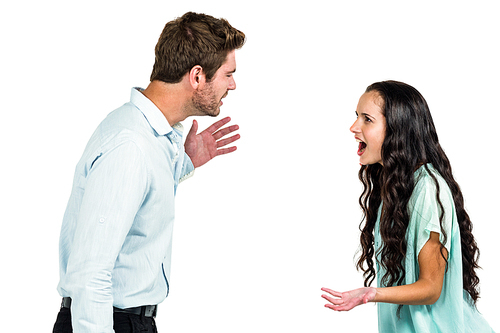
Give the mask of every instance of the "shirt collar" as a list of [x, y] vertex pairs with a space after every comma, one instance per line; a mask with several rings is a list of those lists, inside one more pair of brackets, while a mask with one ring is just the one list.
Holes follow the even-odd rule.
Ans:
[[141, 88], [132, 88], [130, 101], [139, 108], [149, 123], [152, 128], [156, 131], [158, 135], [166, 135], [170, 133], [175, 129], [181, 136], [183, 131], [183, 125], [180, 123], [176, 123], [171, 127], [163, 114], [153, 102], [149, 99], [142, 93], [143, 89]]

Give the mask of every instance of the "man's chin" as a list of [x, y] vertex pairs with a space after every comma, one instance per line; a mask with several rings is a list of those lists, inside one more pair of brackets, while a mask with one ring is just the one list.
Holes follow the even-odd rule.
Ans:
[[214, 110], [206, 114], [212, 117], [217, 117], [220, 113], [220, 107], [217, 107], [216, 110]]
[[193, 115], [198, 116], [202, 116], [217, 117], [220, 113], [220, 108], [218, 107], [214, 110], [214, 109], [207, 110], [207, 109], [204, 110], [198, 109], [198, 111]]

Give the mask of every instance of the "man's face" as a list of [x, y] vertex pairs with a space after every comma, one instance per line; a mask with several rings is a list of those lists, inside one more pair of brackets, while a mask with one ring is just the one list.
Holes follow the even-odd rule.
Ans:
[[193, 96], [193, 104], [197, 112], [197, 115], [208, 115], [214, 117], [220, 113], [220, 108], [223, 104], [222, 99], [227, 96], [229, 90], [233, 90], [237, 88], [232, 74], [236, 71], [235, 49], [227, 54], [226, 60], [217, 71], [210, 82], [205, 82], [203, 86], [197, 90], [195, 92]]

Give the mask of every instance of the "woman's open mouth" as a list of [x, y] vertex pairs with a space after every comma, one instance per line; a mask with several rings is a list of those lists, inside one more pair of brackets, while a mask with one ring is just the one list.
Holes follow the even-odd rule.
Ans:
[[364, 152], [366, 150], [367, 144], [360, 140], [355, 140], [358, 142], [359, 142], [358, 150], [357, 152], [358, 156], [361, 156]]

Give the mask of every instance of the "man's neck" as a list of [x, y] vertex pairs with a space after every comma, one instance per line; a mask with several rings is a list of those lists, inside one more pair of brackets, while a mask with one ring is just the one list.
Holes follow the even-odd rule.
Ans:
[[171, 126], [186, 119], [189, 115], [188, 108], [191, 98], [184, 81], [174, 84], [170, 84], [155, 80], [150, 83], [146, 89], [141, 92], [154, 103], [163, 114]]

